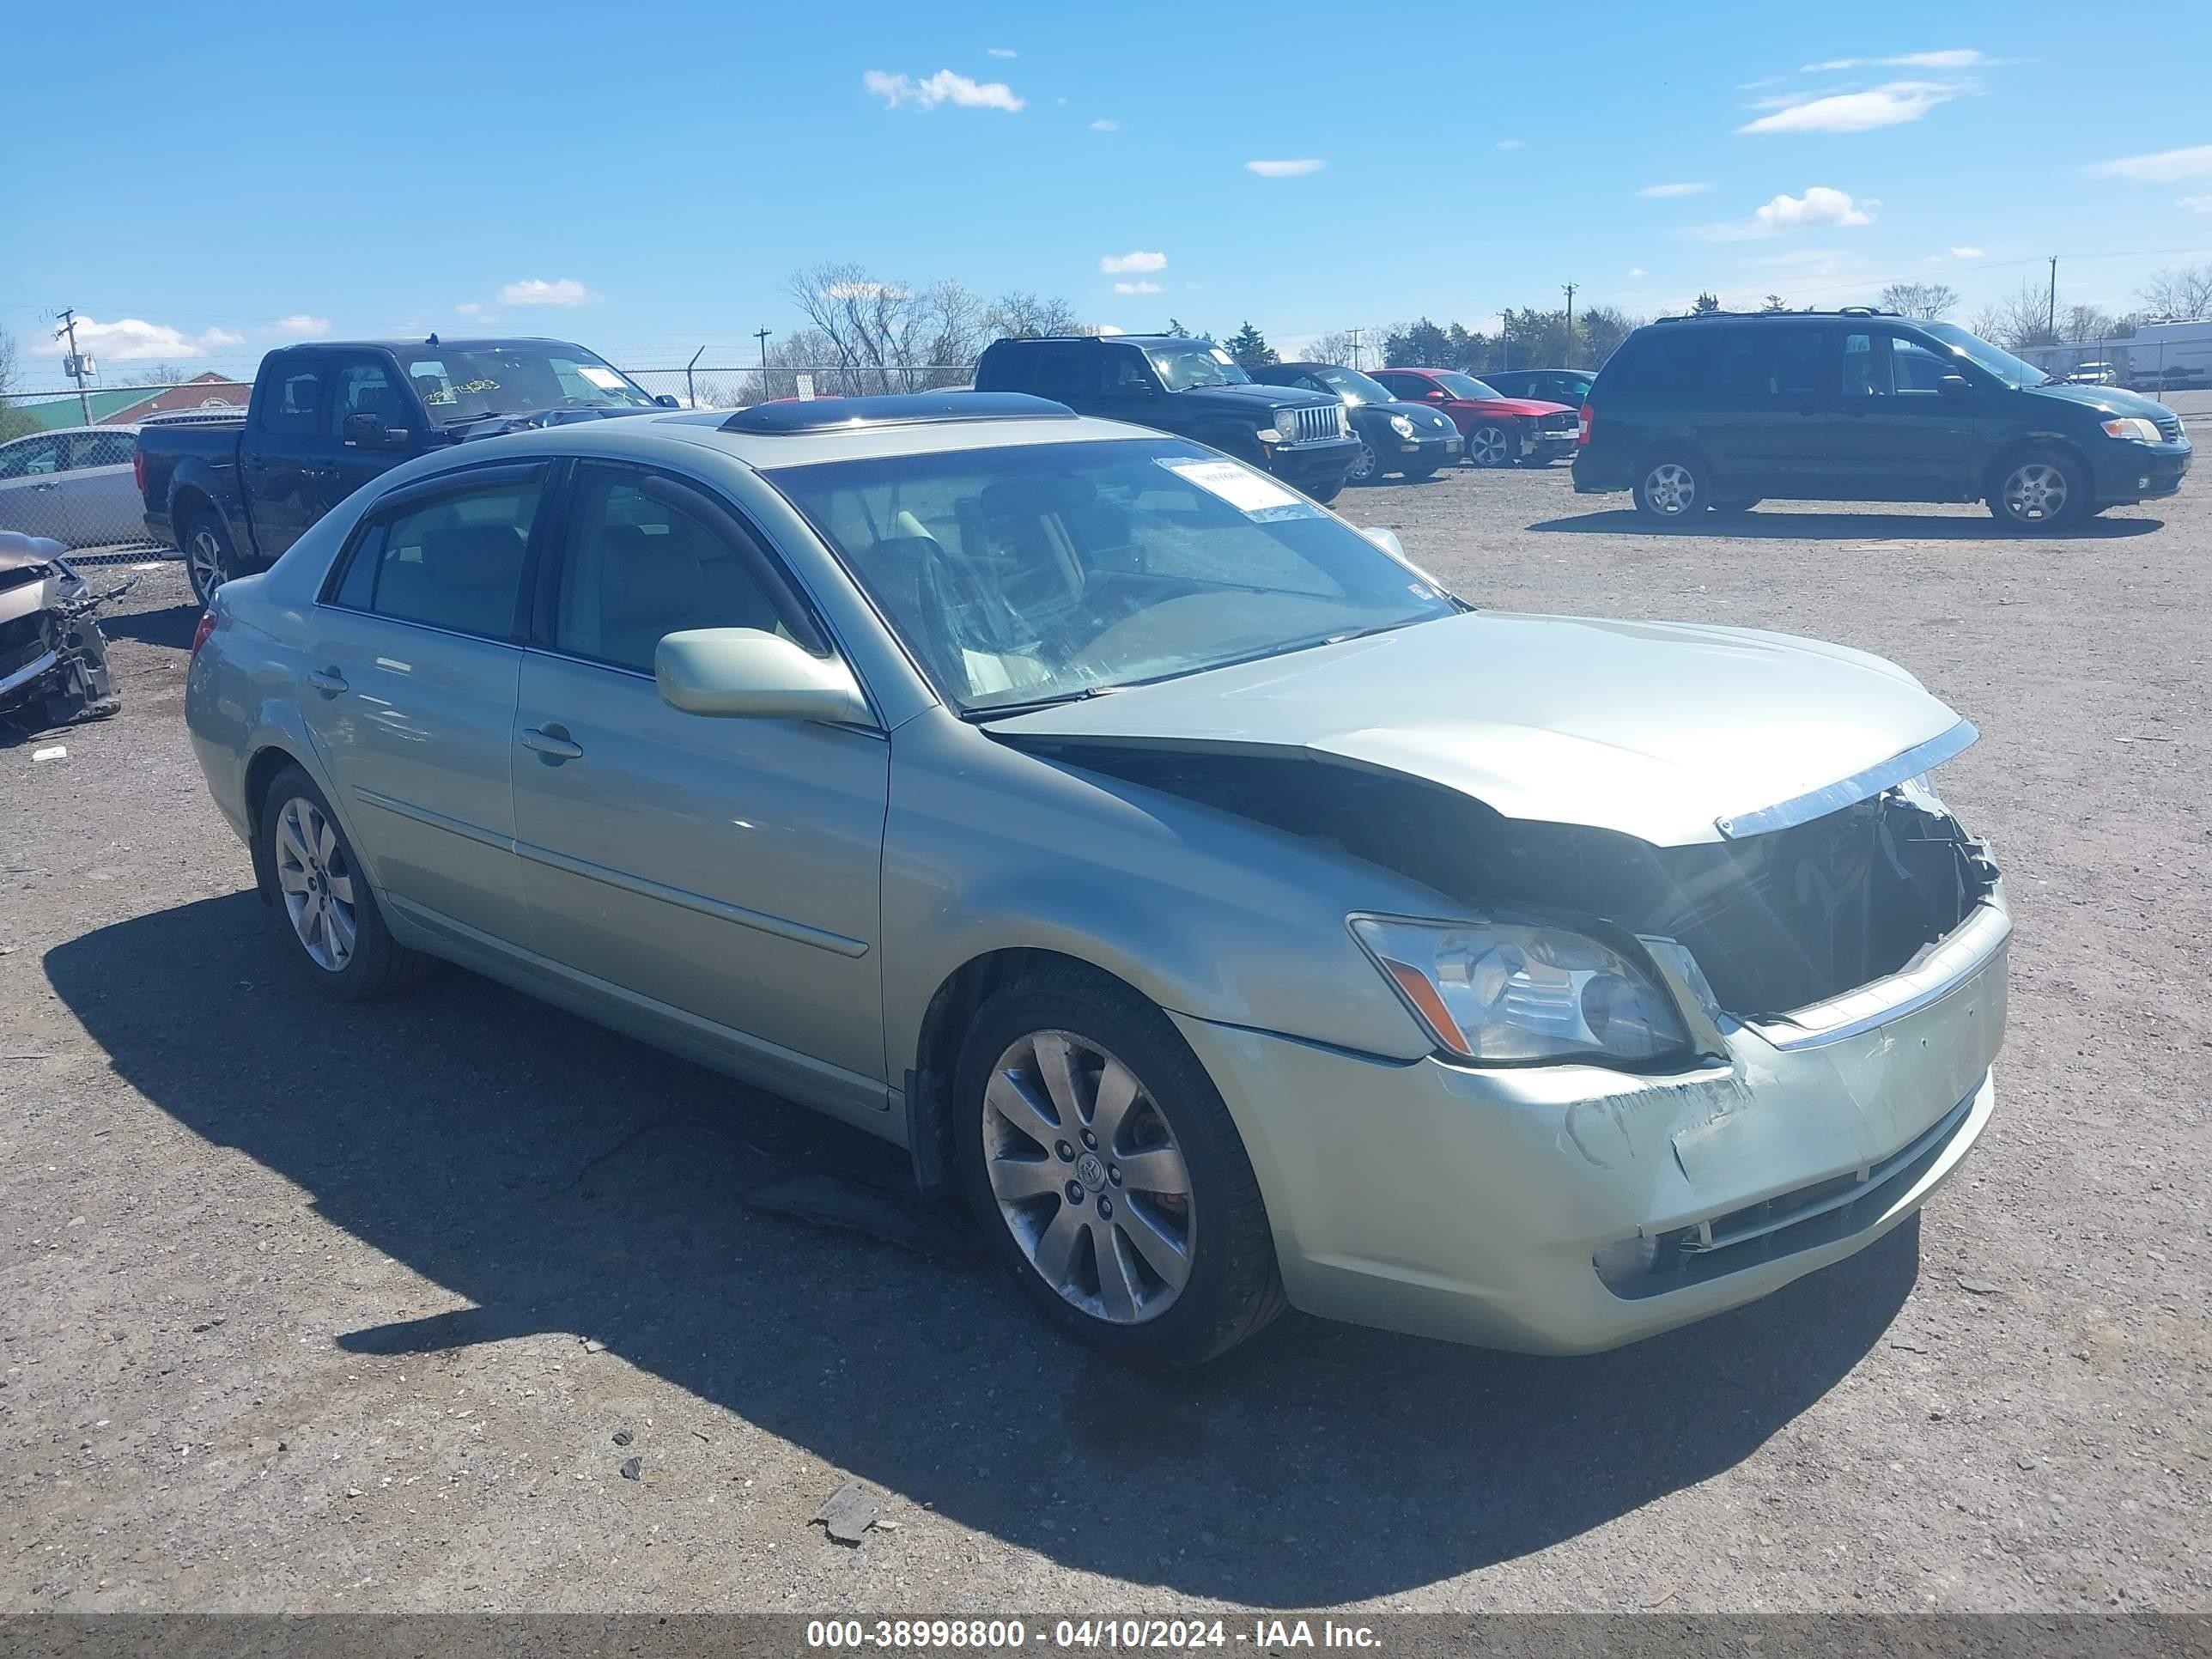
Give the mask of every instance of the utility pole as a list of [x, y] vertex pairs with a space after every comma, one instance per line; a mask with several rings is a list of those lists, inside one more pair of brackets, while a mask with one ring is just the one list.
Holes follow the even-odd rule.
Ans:
[[90, 427], [93, 423], [74, 334], [73, 308], [64, 308], [61, 314], [61, 325], [54, 331], [57, 337], [66, 333], [69, 342], [69, 368], [78, 392], [83, 425]]
[[2050, 336], [2051, 343], [2057, 343], [2055, 319], [2056, 313], [2056, 276], [2057, 256], [2051, 256], [2050, 260], [2051, 273], [2046, 331]]
[[1347, 331], [1351, 343], [1352, 361], [1350, 366], [1355, 372], [1362, 368], [1361, 334], [1364, 331], [1360, 328], [1354, 327]]
[[754, 337], [758, 343], [760, 352], [761, 398], [765, 401], [769, 395], [768, 372], [768, 362], [766, 353], [766, 343], [772, 331], [764, 327], [755, 331]]
[[1574, 356], [1573, 314], [1573, 303], [1577, 284], [1571, 282], [1562, 285], [1566, 300], [1565, 323], [1569, 354]]

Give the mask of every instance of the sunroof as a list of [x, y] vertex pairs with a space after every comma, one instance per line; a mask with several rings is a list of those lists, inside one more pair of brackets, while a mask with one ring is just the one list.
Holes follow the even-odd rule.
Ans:
[[1062, 404], [1023, 393], [950, 391], [775, 401], [738, 410], [720, 423], [720, 430], [764, 435], [787, 435], [891, 426], [970, 422], [1075, 418], [1073, 411]]

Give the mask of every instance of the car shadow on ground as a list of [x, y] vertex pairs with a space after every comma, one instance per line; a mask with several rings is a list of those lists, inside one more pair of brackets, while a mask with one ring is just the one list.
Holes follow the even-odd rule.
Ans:
[[[594, 1336], [631, 1363], [879, 1486], [1063, 1565], [1203, 1597], [1278, 1606], [1338, 1602], [1412, 1589], [1546, 1547], [1730, 1468], [1828, 1391], [1875, 1344], [1916, 1280], [1917, 1224], [1754, 1306], [1611, 1355], [1566, 1360], [1495, 1354], [1288, 1316], [1246, 1348], [1193, 1375], [1137, 1375], [1058, 1340], [991, 1268], [750, 1212], [739, 1194], [799, 1168], [896, 1188], [904, 1158], [878, 1142], [454, 969], [416, 994], [359, 1007], [327, 1003], [297, 977], [275, 914], [243, 892], [110, 925], [52, 949], [44, 960], [51, 984], [133, 1088], [194, 1133], [243, 1152], [309, 1194], [319, 1215], [471, 1304], [461, 1312], [380, 1325], [370, 1307], [338, 1346], [364, 1355], [434, 1352], [536, 1332]], [[343, 1329], [347, 1291], [333, 1279], [325, 1291]]]
[[1530, 532], [1620, 534], [1765, 540], [1822, 541], [1933, 540], [1972, 542], [2112, 539], [2147, 535], [2163, 527], [2163, 520], [2095, 517], [2051, 535], [2008, 530], [1991, 518], [1891, 514], [1754, 511], [1726, 516], [1710, 514], [1679, 526], [1652, 524], [1632, 509], [1620, 508], [1537, 521], [1526, 526]]
[[160, 609], [100, 614], [98, 617], [103, 635], [111, 641], [126, 639], [180, 651], [189, 649], [203, 610], [197, 603], [188, 602]]

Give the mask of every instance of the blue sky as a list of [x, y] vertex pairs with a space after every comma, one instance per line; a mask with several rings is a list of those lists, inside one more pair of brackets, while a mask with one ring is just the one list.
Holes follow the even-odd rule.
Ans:
[[1560, 285], [1637, 313], [1678, 307], [1702, 287], [1750, 305], [1771, 290], [1803, 304], [1864, 300], [1890, 277], [1945, 280], [1967, 296], [1962, 316], [2060, 263], [2060, 301], [2124, 308], [2148, 271], [2212, 258], [2212, 102], [2178, 65], [2212, 62], [2212, 5], [2142, 13], [2020, 0], [2002, 5], [1584, 5], [1546, 9], [1158, 5], [412, 4], [111, 8], [98, 32], [67, 7], [30, 7], [10, 21], [10, 114], [51, 163], [7, 170], [0, 220], [0, 316], [38, 386], [58, 378], [45, 315], [66, 304], [91, 318], [111, 385], [137, 359], [245, 369], [270, 345], [301, 337], [499, 330], [571, 337], [630, 367], [751, 360], [753, 329], [797, 325], [784, 284], [798, 266], [851, 259], [884, 278], [1063, 294], [1089, 321], [1136, 331], [1179, 318], [1220, 332], [1249, 318], [1279, 343], [1425, 314], [1480, 326], [1503, 305], [1558, 304]]

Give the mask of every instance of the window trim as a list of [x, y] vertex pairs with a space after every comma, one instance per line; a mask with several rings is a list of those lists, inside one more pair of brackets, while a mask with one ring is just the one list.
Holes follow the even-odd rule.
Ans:
[[556, 493], [548, 495], [550, 514], [541, 508], [542, 533], [532, 537], [533, 567], [526, 572], [532, 589], [521, 644], [533, 653], [653, 681], [654, 671], [576, 651], [557, 642], [560, 588], [568, 558], [576, 507], [584, 489], [583, 473], [588, 467], [660, 480], [679, 495], [693, 497], [704, 511], [696, 513], [715, 534], [731, 541], [773, 609], [795, 635], [804, 629], [813, 640], [794, 639], [802, 649], [853, 668], [851, 658], [774, 543], [753, 520], [714, 489], [696, 478], [659, 464], [598, 456], [577, 456], [564, 461]]
[[[369, 506], [349, 531], [338, 556], [332, 561], [317, 592], [316, 605], [389, 624], [422, 629], [454, 637], [516, 647], [526, 641], [528, 619], [527, 601], [535, 586], [537, 564], [555, 493], [550, 458], [536, 458], [526, 460], [497, 461], [445, 471], [392, 489]], [[390, 615], [373, 609], [363, 609], [337, 600], [347, 574], [370, 532], [390, 523], [400, 514], [447, 496], [471, 495], [487, 487], [533, 477], [540, 487], [518, 582], [514, 610], [506, 637], [471, 632], [421, 620]]]

